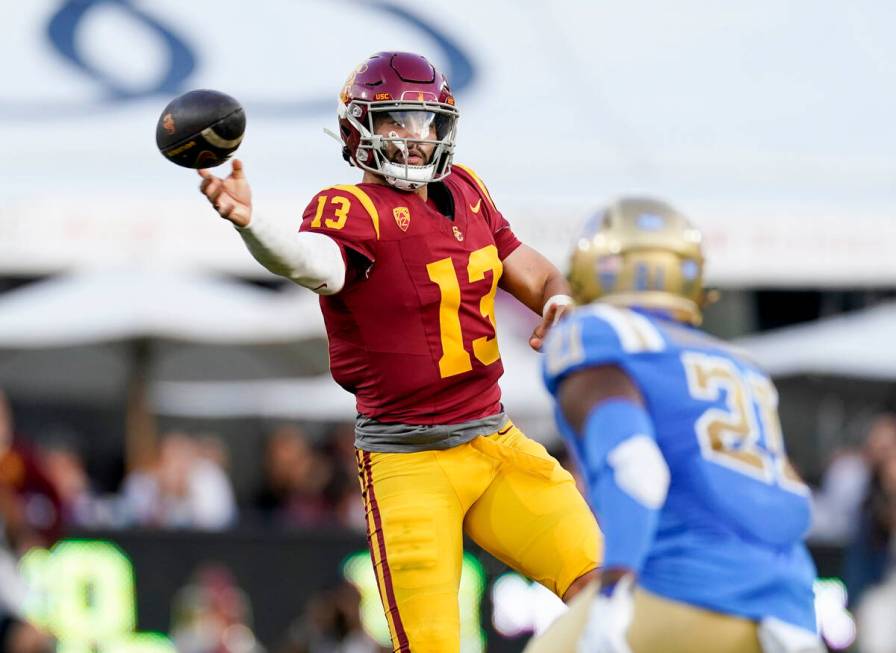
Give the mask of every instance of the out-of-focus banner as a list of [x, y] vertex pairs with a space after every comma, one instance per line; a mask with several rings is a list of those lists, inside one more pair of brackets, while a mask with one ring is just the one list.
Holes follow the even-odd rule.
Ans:
[[[362, 534], [333, 528], [284, 531], [246, 527], [227, 532], [173, 531], [85, 531], [49, 550], [33, 549], [20, 565], [32, 588], [25, 608], [30, 617], [53, 633], [65, 651], [166, 653], [172, 649], [165, 632], [185, 650], [188, 643], [214, 641], [218, 628], [251, 626], [253, 630], [243, 630], [240, 651], [258, 651], [253, 645], [255, 637], [270, 650], [280, 650], [291, 637], [302, 643], [320, 631], [346, 637], [338, 628], [351, 629], [358, 618], [364, 629], [386, 647], [389, 643], [388, 627], [383, 616], [377, 583]], [[511, 571], [469, 543], [463, 558], [459, 595], [461, 652], [515, 653], [521, 650], [533, 631], [540, 632], [564, 610], [562, 602], [546, 588]], [[827, 642], [843, 641], [843, 629], [855, 626], [845, 608], [845, 587], [837, 577], [816, 582], [816, 608], [820, 629]], [[810, 548], [821, 576], [837, 576], [842, 566], [842, 548], [822, 545]], [[334, 589], [347, 582], [354, 586], [360, 601], [353, 616], [351, 601], [334, 602]], [[226, 609], [226, 620], [217, 618]]]
[[321, 128], [335, 129], [336, 94], [351, 69], [374, 51], [397, 49], [422, 52], [446, 72], [458, 96], [461, 115], [457, 160], [476, 169], [520, 235], [563, 266], [571, 235], [588, 214], [618, 194], [649, 193], [676, 203], [707, 231], [711, 282], [722, 285], [878, 284], [895, 282], [896, 196], [893, 181], [896, 46], [889, 32], [896, 18], [896, 4], [864, 0], [848, 3], [765, 0], [735, 5], [693, 0], [665, 5], [645, 0], [592, 3], [458, 0], [437, 5], [383, 0], [267, 0], [250, 4], [236, 0], [31, 0], [4, 14], [0, 54], [6, 63], [0, 95], [0, 274], [39, 274], [72, 267], [140, 262], [172, 267], [195, 266], [246, 274], [261, 273], [227, 225], [220, 223], [195, 190], [197, 175], [166, 162], [154, 147], [154, 125], [163, 107], [176, 94], [192, 88], [216, 88], [237, 97], [246, 109], [249, 127], [240, 151], [260, 210], [295, 224], [308, 199], [323, 186], [359, 180]]

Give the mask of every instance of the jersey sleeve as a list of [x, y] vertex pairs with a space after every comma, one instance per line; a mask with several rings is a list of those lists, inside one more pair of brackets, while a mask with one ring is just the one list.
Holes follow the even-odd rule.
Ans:
[[475, 172], [467, 166], [454, 163], [451, 169], [474, 188], [479, 197], [481, 203], [479, 205], [480, 211], [490, 226], [498, 252], [499, 258], [503, 260], [516, 249], [520, 246], [521, 242], [514, 233], [508, 221], [497, 208], [486, 186]]
[[500, 260], [503, 260], [519, 247], [522, 244], [513, 231], [509, 223], [500, 212], [496, 210], [493, 214], [493, 232]]
[[543, 375], [546, 386], [551, 394], [555, 394], [560, 382], [569, 374], [582, 368], [616, 364], [630, 372], [630, 364], [636, 356], [661, 351], [667, 346], [661, 332], [644, 316], [629, 310], [601, 304], [593, 304], [576, 309], [568, 318], [564, 319], [550, 331], [544, 346]]
[[321, 233], [333, 239], [341, 248], [347, 263], [359, 255], [371, 263], [376, 260], [376, 247], [379, 236], [378, 211], [369, 195], [357, 186], [335, 186], [321, 191], [315, 195], [304, 211], [300, 231], [305, 231]]

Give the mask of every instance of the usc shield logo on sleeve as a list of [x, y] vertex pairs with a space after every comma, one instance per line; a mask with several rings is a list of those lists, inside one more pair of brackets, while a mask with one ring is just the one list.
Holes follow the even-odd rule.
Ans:
[[404, 232], [408, 229], [411, 217], [408, 207], [397, 207], [393, 209], [393, 216], [399, 228]]

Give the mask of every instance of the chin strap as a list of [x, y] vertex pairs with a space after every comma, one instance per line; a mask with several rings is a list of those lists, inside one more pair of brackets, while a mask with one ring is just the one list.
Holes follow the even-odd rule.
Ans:
[[387, 176], [385, 178], [388, 184], [399, 190], [410, 192], [416, 190], [426, 184], [420, 183], [410, 182], [406, 180]]
[[351, 153], [348, 147], [344, 145], [340, 137], [335, 133], [329, 129], [324, 127], [323, 132], [338, 142], [342, 145], [342, 157], [350, 166], [355, 167], [355, 164], [352, 158]]

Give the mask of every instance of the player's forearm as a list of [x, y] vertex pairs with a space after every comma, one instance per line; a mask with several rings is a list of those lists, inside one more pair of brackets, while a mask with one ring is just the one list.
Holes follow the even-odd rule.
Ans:
[[605, 553], [604, 566], [609, 569], [622, 568], [637, 572], [642, 566], [656, 531], [660, 511], [667, 496], [670, 479], [669, 469], [654, 439], [652, 424], [643, 406], [625, 399], [613, 399], [599, 405], [593, 409], [586, 420], [581, 434], [583, 455], [589, 481], [589, 501], [598, 516], [605, 535]]
[[[647, 507], [621, 488], [612, 468], [607, 466], [589, 497], [589, 502], [597, 515], [604, 535], [604, 557], [603, 566], [609, 575], [613, 571], [618, 571], [621, 576], [623, 572], [631, 571], [637, 574], [642, 567], [656, 531], [660, 510]], [[612, 585], [612, 579], [601, 576], [602, 584]]]
[[256, 213], [247, 227], [237, 229], [246, 246], [255, 259], [270, 271], [318, 293], [327, 295], [339, 292], [344, 284], [346, 269], [341, 250], [334, 240], [322, 234], [307, 232], [296, 232], [264, 219]]
[[553, 298], [569, 296], [570, 290], [568, 282], [556, 267], [545, 258], [536, 252], [531, 271], [525, 283], [518, 286], [518, 294], [514, 293], [517, 298], [530, 308], [533, 312], [544, 316], [547, 302]]
[[545, 305], [550, 299], [561, 296], [568, 297], [571, 291], [568, 281], [557, 268], [551, 264], [551, 269], [547, 272], [541, 292], [540, 302], [540, 306], [537, 312], [541, 313]]
[[559, 295], [568, 295], [570, 291], [568, 283], [563, 275], [549, 260], [532, 248], [522, 244], [503, 261], [504, 270], [500, 286], [537, 314], [542, 315], [547, 301], [552, 297]]

